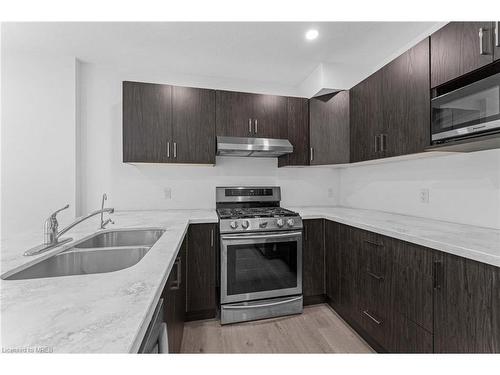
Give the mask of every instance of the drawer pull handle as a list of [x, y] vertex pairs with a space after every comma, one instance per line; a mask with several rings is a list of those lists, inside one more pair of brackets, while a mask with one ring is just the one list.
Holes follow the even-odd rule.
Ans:
[[378, 325], [381, 325], [382, 323], [383, 322], [377, 319], [373, 316], [366, 310], [364, 310], [363, 313], [365, 315], [368, 317], [374, 322]]
[[372, 277], [377, 280], [382, 281], [384, 280], [384, 277], [383, 276], [375, 275], [377, 274], [370, 272], [372, 271], [367, 270], [366, 272]]

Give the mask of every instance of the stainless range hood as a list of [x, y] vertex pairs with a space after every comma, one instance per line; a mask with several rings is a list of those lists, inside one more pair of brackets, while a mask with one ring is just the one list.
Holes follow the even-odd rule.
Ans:
[[217, 155], [222, 156], [256, 157], [276, 157], [293, 152], [293, 146], [288, 140], [284, 139], [261, 138], [239, 137], [227, 137], [217, 136]]

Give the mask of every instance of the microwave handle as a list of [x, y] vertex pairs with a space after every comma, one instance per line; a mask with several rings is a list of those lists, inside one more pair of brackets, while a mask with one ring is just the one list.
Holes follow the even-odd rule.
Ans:
[[286, 233], [269, 234], [269, 233], [264, 234], [240, 235], [236, 234], [232, 235], [227, 235], [221, 236], [222, 240], [247, 240], [264, 239], [285, 238], [289, 238], [297, 236], [302, 235], [302, 232], [288, 232]]

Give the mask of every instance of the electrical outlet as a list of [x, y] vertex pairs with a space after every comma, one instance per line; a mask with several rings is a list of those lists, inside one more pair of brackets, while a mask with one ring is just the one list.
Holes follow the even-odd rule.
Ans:
[[430, 199], [429, 189], [427, 188], [422, 188], [421, 190], [420, 188], [419, 196], [420, 202], [424, 204], [428, 204]]
[[164, 199], [170, 200], [171, 198], [171, 188], [169, 187], [165, 187], [163, 190], [164, 195]]

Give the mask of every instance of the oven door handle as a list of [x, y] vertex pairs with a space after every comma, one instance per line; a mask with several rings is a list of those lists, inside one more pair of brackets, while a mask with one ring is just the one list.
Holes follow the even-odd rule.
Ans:
[[241, 234], [225, 235], [221, 236], [222, 240], [247, 240], [264, 239], [287, 238], [291, 238], [302, 235], [301, 230], [296, 232], [279, 233], [273, 234], [268, 233], [264, 234], [250, 234], [252, 235], [245, 234]]
[[258, 308], [275, 306], [300, 300], [304, 297], [300, 296], [297, 296], [299, 297], [295, 297], [275, 302], [261, 304], [249, 305], [223, 305], [225, 310], [226, 309], [241, 309]]

